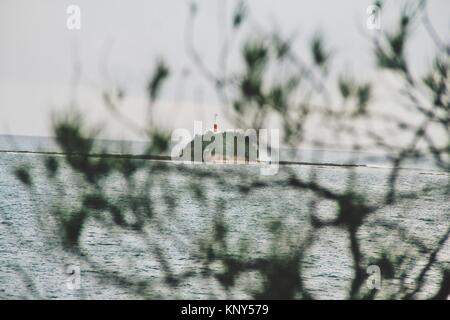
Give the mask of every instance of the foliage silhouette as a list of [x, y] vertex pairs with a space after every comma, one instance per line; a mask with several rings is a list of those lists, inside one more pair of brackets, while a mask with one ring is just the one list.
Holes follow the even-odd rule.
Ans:
[[[352, 272], [346, 299], [414, 299], [424, 297], [432, 299], [446, 299], [450, 293], [450, 261], [438, 257], [449, 240], [450, 227], [434, 241], [426, 243], [410, 234], [399, 221], [390, 221], [388, 217], [371, 219], [377, 213], [413, 198], [420, 199], [425, 192], [450, 194], [450, 179], [446, 190], [418, 190], [413, 194], [403, 194], [397, 185], [401, 175], [400, 167], [406, 162], [431, 156], [438, 167], [450, 173], [450, 116], [449, 45], [439, 39], [437, 57], [425, 76], [414, 78], [405, 52], [412, 32], [411, 27], [426, 11], [426, 1], [419, 1], [401, 13], [396, 30], [379, 33], [372, 40], [377, 68], [400, 76], [402, 88], [399, 92], [404, 102], [403, 107], [421, 117], [420, 125], [390, 117], [398, 132], [408, 133], [409, 141], [405, 146], [391, 145], [389, 139], [369, 129], [366, 133], [372, 143], [389, 154], [392, 165], [386, 184], [386, 192], [381, 196], [368, 193], [356, 184], [358, 173], [349, 168], [346, 189], [336, 190], [319, 181], [312, 169], [310, 178], [301, 177], [291, 166], [283, 167], [282, 177], [267, 180], [242, 171], [232, 173], [233, 168], [222, 172], [200, 167], [126, 158], [89, 157], [101, 149], [95, 139], [96, 132], [86, 128], [81, 116], [73, 114], [55, 119], [54, 134], [65, 158], [47, 157], [44, 163], [51, 181], [61, 178], [61, 168], [66, 167], [80, 179], [62, 182], [63, 186], [78, 182], [81, 186], [74, 198], [79, 199], [75, 208], [68, 208], [48, 194], [48, 202], [55, 201], [54, 211], [42, 213], [54, 232], [60, 234], [63, 246], [90, 268], [96, 269], [99, 275], [108, 285], [126, 289], [134, 295], [146, 298], [163, 297], [177, 297], [181, 286], [201, 281], [220, 287], [222, 293], [217, 296], [240, 297], [240, 291], [255, 299], [319, 299], [304, 281], [305, 257], [321, 233], [330, 227], [347, 236]], [[311, 62], [293, 52], [293, 39], [284, 39], [279, 33], [265, 30], [256, 24], [251, 27], [257, 31], [244, 42], [240, 51], [243, 68], [232, 72], [222, 69], [216, 73], [204, 65], [192, 42], [193, 23], [200, 10], [193, 4], [189, 18], [187, 32], [188, 53], [200, 73], [211, 82], [223, 104], [229, 119], [239, 127], [262, 129], [269, 117], [275, 115], [284, 129], [283, 140], [289, 146], [297, 147], [308, 141], [306, 127], [311, 119], [318, 116], [331, 123], [337, 135], [347, 135], [355, 138], [354, 150], [359, 150], [364, 143], [354, 127], [356, 117], [369, 122], [387, 119], [371, 110], [374, 83], [361, 83], [347, 74], [331, 85], [328, 76], [332, 54], [321, 35], [317, 34], [310, 43]], [[309, 225], [306, 232], [289, 232], [289, 222], [282, 216], [275, 219], [261, 236], [270, 239], [269, 249], [262, 253], [256, 250], [258, 243], [251, 243], [231, 232], [239, 223], [239, 219], [226, 216], [226, 199], [214, 199], [214, 208], [209, 205], [213, 188], [228, 188], [237, 192], [245, 200], [262, 189], [277, 192], [296, 191], [302, 207], [307, 208], [307, 220], [296, 222]], [[158, 276], [129, 275], [128, 270], [113, 271], [87, 247], [83, 231], [92, 227], [92, 220], [103, 230], [129, 232], [144, 243], [143, 248], [158, 265]], [[206, 213], [213, 219], [203, 225], [208, 231], [201, 237], [190, 229], [191, 225], [175, 213], [184, 207], [179, 197], [180, 193], [192, 195], [190, 200], [198, 204], [197, 220]], [[361, 228], [381, 229], [395, 236], [397, 246], [374, 252], [361, 237]], [[169, 150], [169, 136], [149, 120], [150, 128], [136, 130], [148, 136], [147, 156]], [[148, 85], [149, 109], [157, 101], [165, 80], [170, 76], [169, 67], [160, 60]], [[232, 34], [239, 32], [251, 21], [250, 13], [244, 2], [240, 2], [231, 20]], [[380, 267], [383, 285], [380, 290], [366, 288], [366, 267], [374, 263]], [[317, 203], [323, 200], [332, 201], [337, 206], [333, 218], [325, 219], [318, 214]], [[188, 253], [191, 263], [178, 268], [170, 255], [174, 249]], [[176, 188], [159, 192], [173, 173], [188, 182]], [[21, 182], [33, 189], [32, 175], [24, 166], [14, 172]], [[432, 293], [424, 289], [431, 268], [438, 271], [437, 289]], [[333, 89], [340, 93], [345, 103], [344, 108], [335, 108], [330, 96]], [[435, 141], [430, 133], [436, 126], [447, 135], [447, 141]], [[274, 80], [270, 70], [280, 70], [286, 63], [291, 71]], [[121, 188], [112, 194], [109, 189], [112, 179], [121, 179]], [[105, 95], [105, 103], [112, 112], [119, 112], [109, 95]], [[230, 49], [227, 42], [221, 55], [226, 60]], [[313, 141], [318, 146], [326, 145], [326, 141]]]

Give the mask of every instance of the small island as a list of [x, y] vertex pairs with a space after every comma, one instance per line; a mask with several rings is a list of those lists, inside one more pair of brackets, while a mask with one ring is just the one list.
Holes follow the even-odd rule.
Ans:
[[257, 162], [258, 156], [258, 146], [256, 133], [245, 133], [241, 130], [236, 130], [234, 131], [216, 132], [208, 131], [201, 135], [196, 135], [182, 150], [180, 156], [187, 160], [203, 162], [214, 161], [219, 161], [239, 163], [246, 163]]

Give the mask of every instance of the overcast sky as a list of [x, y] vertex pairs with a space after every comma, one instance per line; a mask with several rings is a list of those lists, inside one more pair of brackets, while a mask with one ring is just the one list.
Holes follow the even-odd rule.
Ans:
[[[140, 120], [145, 104], [145, 86], [156, 59], [162, 55], [172, 69], [172, 76], [164, 93], [163, 100], [159, 108], [159, 121], [168, 128], [184, 127], [190, 129], [194, 120], [203, 120], [209, 123], [219, 108], [211, 86], [196, 73], [186, 54], [184, 33], [190, 1], [177, 0], [0, 0], [0, 133], [35, 135], [49, 135], [50, 111], [64, 109], [70, 101], [74, 61], [80, 61], [81, 75], [76, 95], [82, 111], [93, 119], [108, 119], [101, 98], [102, 89], [112, 85], [122, 86], [126, 90], [125, 109], [128, 116]], [[247, 2], [253, 19], [268, 29], [277, 26], [287, 35], [295, 33], [298, 53], [305, 54], [304, 45], [317, 30], [322, 30], [338, 58], [334, 65], [339, 69], [350, 67], [355, 73], [370, 77], [373, 66], [370, 44], [365, 37], [367, 16], [366, 9], [372, 1], [350, 0], [339, 1], [329, 0], [304, 1], [292, 0], [253, 0]], [[217, 56], [222, 32], [219, 1], [197, 1], [199, 9], [195, 35], [195, 41], [206, 63], [214, 68], [217, 64]], [[410, 50], [414, 65], [420, 69], [432, 60], [435, 48], [423, 30], [419, 29], [414, 35], [413, 44]], [[429, 13], [435, 27], [441, 35], [448, 36], [450, 28], [450, 0], [432, 0], [429, 4]], [[66, 9], [69, 4], [77, 4], [81, 10], [81, 30], [68, 30], [66, 26], [67, 16]], [[107, 137], [130, 138], [125, 129], [119, 125], [111, 125]], [[388, 7], [382, 21], [382, 27], [388, 26], [399, 5], [395, 4]], [[184, 92], [177, 90], [184, 70], [191, 70]], [[225, 5], [229, 14], [238, 1], [227, 1]], [[253, 31], [247, 28], [242, 31], [248, 34]], [[230, 64], [237, 63], [233, 58]]]

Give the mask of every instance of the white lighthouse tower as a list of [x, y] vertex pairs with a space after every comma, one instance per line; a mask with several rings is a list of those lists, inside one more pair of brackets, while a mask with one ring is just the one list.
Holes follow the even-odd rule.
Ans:
[[217, 120], [218, 114], [216, 113], [214, 117], [213, 132], [216, 133], [218, 132], [218, 125]]

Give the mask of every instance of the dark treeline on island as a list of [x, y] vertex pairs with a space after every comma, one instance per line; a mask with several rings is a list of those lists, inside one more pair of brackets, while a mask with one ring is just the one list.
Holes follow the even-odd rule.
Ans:
[[259, 153], [256, 133], [252, 134], [246, 134], [243, 132], [236, 130], [216, 133], [209, 131], [202, 135], [196, 135], [193, 140], [184, 147], [180, 155], [184, 160], [197, 161], [210, 161], [210, 160], [238, 162], [257, 162]]

